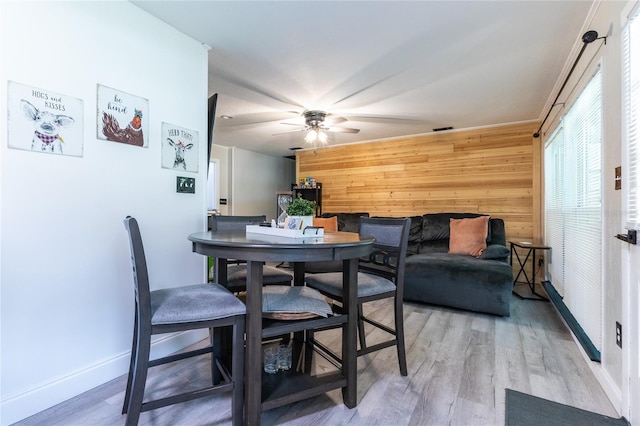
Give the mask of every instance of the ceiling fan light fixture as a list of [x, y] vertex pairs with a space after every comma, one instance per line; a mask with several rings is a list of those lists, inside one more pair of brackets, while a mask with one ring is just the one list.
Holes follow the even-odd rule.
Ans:
[[320, 145], [321, 146], [328, 144], [328, 136], [326, 132], [322, 128], [318, 126], [311, 126], [308, 132], [304, 139], [305, 139], [306, 143], [316, 148]]
[[[328, 126], [324, 119], [329, 115], [326, 112], [318, 110], [306, 110], [303, 114], [305, 121], [305, 123], [300, 130], [306, 132], [304, 139], [308, 147], [310, 144], [313, 148], [322, 147], [328, 145], [330, 139], [329, 134], [334, 132], [343, 133], [358, 133], [361, 129]], [[338, 124], [349, 120], [343, 117], [334, 117], [331, 121]], [[274, 136], [284, 133], [291, 133], [289, 132], [284, 132], [280, 133], [275, 133]], [[290, 124], [297, 125], [292, 123], [281, 123], [284, 124]]]
[[313, 143], [318, 140], [318, 133], [316, 130], [312, 129], [310, 129], [305, 138], [305, 141], [308, 143]]

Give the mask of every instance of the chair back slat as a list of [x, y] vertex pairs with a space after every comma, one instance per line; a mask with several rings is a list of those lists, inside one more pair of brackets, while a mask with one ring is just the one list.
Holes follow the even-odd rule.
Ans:
[[401, 252], [404, 247], [405, 253], [408, 240], [408, 236], [409, 230], [406, 223], [410, 223], [410, 219], [406, 218], [370, 218], [362, 217], [360, 225], [360, 235], [364, 237], [374, 237], [375, 241], [373, 245], [374, 251], [379, 250], [397, 252]]
[[372, 218], [362, 217], [360, 220], [360, 235], [364, 237], [372, 237], [376, 239], [373, 245], [373, 250], [368, 259], [360, 259], [360, 269], [366, 272], [386, 277], [392, 280], [396, 285], [398, 294], [402, 295], [403, 281], [406, 256], [411, 222], [411, 218]]
[[141, 323], [146, 323], [151, 324], [151, 309], [149, 280], [145, 254], [139, 226], [135, 218], [127, 216], [124, 221], [125, 227], [129, 235], [133, 273], [136, 309], [138, 312], [138, 318]]

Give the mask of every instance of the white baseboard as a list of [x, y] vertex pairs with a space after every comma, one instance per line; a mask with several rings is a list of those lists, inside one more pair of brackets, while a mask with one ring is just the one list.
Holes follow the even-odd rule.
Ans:
[[580, 342], [556, 307], [554, 310], [557, 316], [564, 324], [570, 333], [584, 360], [587, 364], [601, 386], [609, 400], [618, 414], [621, 415], [622, 399], [622, 394], [621, 389], [617, 386], [607, 370], [604, 369], [601, 362], [592, 361]]
[[621, 410], [622, 406], [622, 394], [621, 390], [615, 383], [615, 382], [607, 370], [606, 370], [600, 365], [591, 365], [591, 369], [614, 407], [618, 415], [622, 416]]
[[[19, 394], [11, 396], [1, 401], [0, 406], [0, 425], [4, 426], [12, 424], [78, 395], [116, 378], [128, 372], [130, 357], [130, 350], [114, 356], [107, 360], [96, 363], [86, 368], [71, 373]], [[153, 342], [151, 350], [153, 359], [159, 357], [173, 353], [208, 337], [207, 330], [195, 330], [187, 332], [168, 334]]]

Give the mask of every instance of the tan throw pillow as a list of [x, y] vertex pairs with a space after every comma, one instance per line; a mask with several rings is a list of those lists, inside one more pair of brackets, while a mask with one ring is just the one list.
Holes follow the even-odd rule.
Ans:
[[323, 227], [326, 232], [333, 232], [338, 231], [338, 227], [337, 216], [333, 216], [328, 218], [324, 218], [314, 217], [313, 222], [313, 226], [318, 227]]
[[487, 246], [486, 241], [487, 237], [489, 216], [480, 216], [476, 218], [450, 219], [450, 230], [449, 253], [473, 255], [471, 256], [479, 257]]

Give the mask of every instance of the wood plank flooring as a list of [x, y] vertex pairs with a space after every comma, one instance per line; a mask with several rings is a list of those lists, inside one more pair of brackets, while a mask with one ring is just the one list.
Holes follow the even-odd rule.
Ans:
[[[505, 401], [505, 387], [613, 417], [618, 415], [595, 378], [564, 325], [550, 303], [520, 299], [513, 296], [510, 317], [504, 318], [406, 302], [404, 314], [409, 376], [400, 377], [395, 348], [389, 348], [358, 359], [358, 406], [350, 410], [343, 405], [340, 391], [333, 391], [321, 396], [265, 412], [262, 416], [262, 425], [504, 425]], [[17, 423], [21, 426], [42, 425], [122, 425], [125, 417], [120, 414], [127, 377], [122, 376], [81, 395]], [[185, 425], [230, 425], [230, 398], [215, 396], [141, 414], [140, 425], [172, 426]], [[208, 361], [203, 357], [194, 360], [152, 370], [148, 382], [149, 396], [164, 395], [171, 391], [170, 385], [179, 382], [194, 387], [209, 381]], [[365, 305], [365, 312], [390, 325], [392, 321], [392, 305], [385, 300]], [[339, 350], [339, 336], [333, 331], [317, 333], [317, 339]], [[367, 342], [382, 338], [384, 333], [367, 328]], [[314, 367], [323, 370], [328, 368], [328, 363], [320, 358]]]

